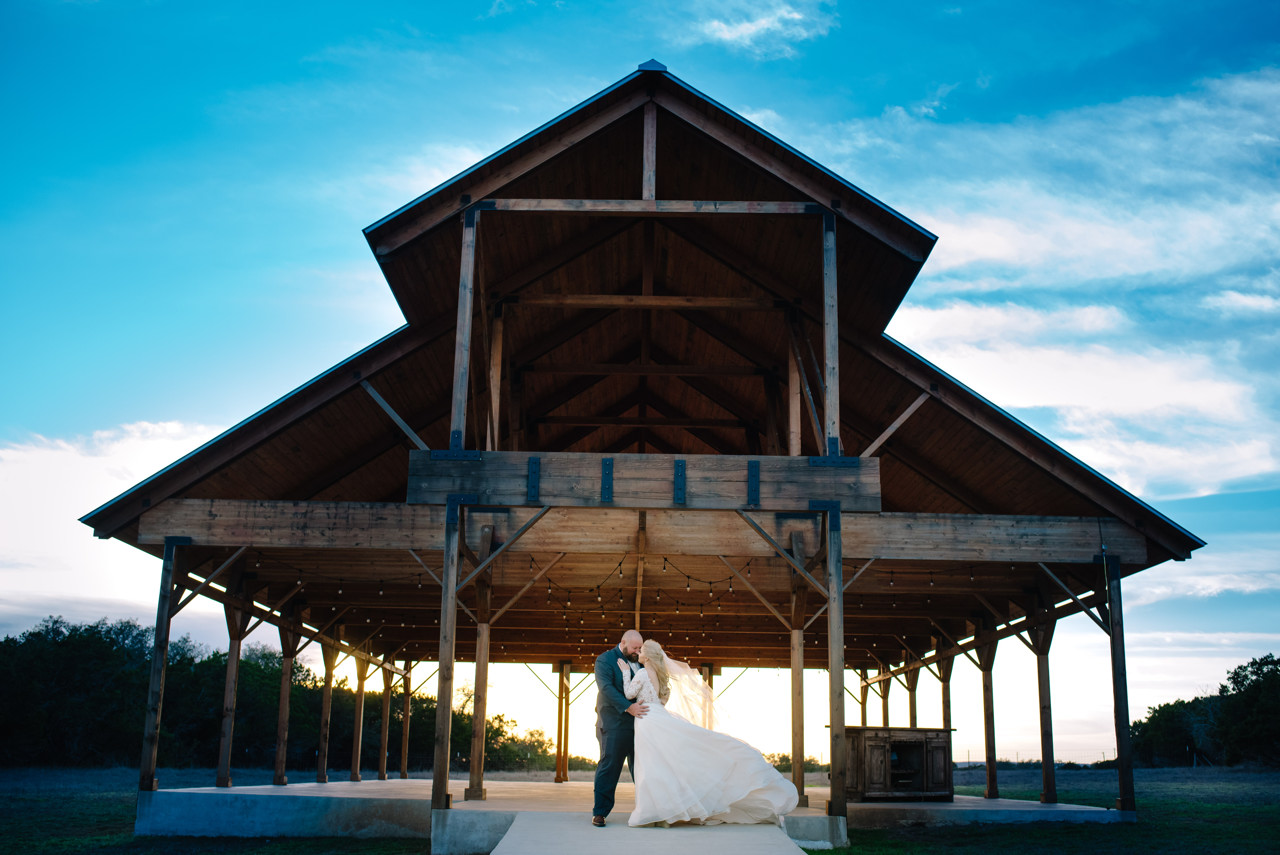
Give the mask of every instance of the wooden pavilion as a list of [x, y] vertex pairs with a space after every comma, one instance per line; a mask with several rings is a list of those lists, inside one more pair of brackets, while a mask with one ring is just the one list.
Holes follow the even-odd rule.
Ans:
[[[989, 797], [997, 797], [991, 673], [998, 641], [1015, 636], [1037, 655], [1044, 758], [1053, 759], [1048, 657], [1055, 621], [1082, 611], [1110, 635], [1121, 809], [1134, 810], [1120, 580], [1169, 559], [1184, 560], [1203, 542], [882, 333], [931, 251], [934, 235], [696, 90], [654, 61], [366, 229], [367, 240], [408, 323], [82, 519], [102, 538], [115, 537], [163, 559], [140, 788], [153, 789], [170, 620], [196, 595], [224, 604], [231, 645], [219, 783], [228, 786], [238, 644], [255, 621], [277, 625], [287, 665], [306, 642], [322, 645], [328, 686], [340, 651], [358, 658], [359, 698], [372, 668], [389, 688], [420, 662], [440, 663], [432, 807], [446, 809], [454, 662], [476, 662], [475, 716], [484, 718], [488, 662], [550, 663], [560, 676], [560, 758], [565, 760], [569, 677], [634, 626], [711, 675], [726, 665], [792, 668], [792, 757], [803, 757], [802, 668], [830, 672], [831, 815], [846, 813], [845, 693], [860, 701], [863, 725], [872, 691], [887, 711], [891, 683], [905, 686], [915, 726], [915, 685], [925, 668], [942, 682], [944, 727], [950, 727], [949, 682], [956, 656], [968, 656], [983, 673]], [[483, 743], [476, 743], [467, 798], [483, 798]], [[284, 783], [288, 688], [282, 692], [277, 783]], [[1043, 800], [1056, 802], [1052, 763], [1045, 763]], [[325, 780], [328, 720], [323, 722], [318, 776]], [[386, 776], [387, 691], [380, 776]]]

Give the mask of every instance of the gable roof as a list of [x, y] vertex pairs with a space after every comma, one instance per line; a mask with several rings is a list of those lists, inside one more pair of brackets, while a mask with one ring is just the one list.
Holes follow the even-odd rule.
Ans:
[[[100, 535], [159, 552], [138, 540], [139, 516], [169, 498], [404, 502], [412, 442], [381, 408], [381, 397], [429, 448], [447, 448], [463, 210], [481, 208], [467, 448], [484, 448], [483, 418], [491, 397], [484, 365], [492, 355], [502, 369], [498, 447], [543, 451], [786, 454], [786, 414], [782, 399], [790, 354], [812, 368], [811, 343], [821, 339], [822, 217], [834, 213], [839, 294], [842, 446], [853, 455], [877, 444], [885, 512], [1117, 518], [1147, 538], [1146, 557], [1123, 572], [1186, 557], [1204, 542], [884, 334], [885, 328], [928, 256], [936, 236], [652, 63], [364, 229], [370, 246], [408, 323], [81, 519]], [[498, 210], [488, 200], [635, 200], [641, 198], [646, 112], [656, 119], [656, 200], [793, 204], [813, 213], [677, 216], [608, 212]], [[387, 556], [369, 559], [363, 575], [383, 579], [417, 570]], [[620, 308], [619, 297], [646, 293], [674, 301], [663, 310]], [[1011, 596], [1033, 584], [1036, 568], [1010, 569], [1000, 583]], [[325, 567], [342, 556], [292, 555], [288, 567]], [[807, 422], [801, 452], [822, 453]], [[820, 371], [807, 370], [817, 407], [821, 407]], [[560, 570], [588, 578], [595, 570], [566, 561]], [[680, 307], [682, 297], [703, 300], [699, 306]]]

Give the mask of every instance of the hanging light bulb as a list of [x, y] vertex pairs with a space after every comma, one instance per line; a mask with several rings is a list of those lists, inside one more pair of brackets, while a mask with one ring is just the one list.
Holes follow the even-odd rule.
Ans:
[[686, 576], [686, 590], [687, 592], [691, 590], [690, 585], [690, 578]]
[[597, 601], [600, 602], [602, 601], [600, 588], [598, 586], [597, 591]]
[[343, 592], [343, 587], [342, 589], [343, 583], [341, 579], [339, 581], [337, 592], [340, 596]]
[[384, 592], [383, 587], [383, 583], [380, 579], [379, 584], [379, 596], [382, 596]]
[[422, 574], [420, 573], [417, 575], [419, 576], [417, 586], [420, 590], [422, 587]]
[[729, 595], [734, 593], [732, 580], [730, 580], [729, 583], [728, 591]]

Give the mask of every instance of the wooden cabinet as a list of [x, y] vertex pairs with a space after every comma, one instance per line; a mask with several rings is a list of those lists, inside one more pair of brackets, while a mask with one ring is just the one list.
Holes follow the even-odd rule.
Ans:
[[938, 729], [878, 727], [847, 727], [848, 765], [847, 797], [849, 801], [863, 801], [875, 799], [952, 801], [954, 794], [953, 786], [950, 731]]

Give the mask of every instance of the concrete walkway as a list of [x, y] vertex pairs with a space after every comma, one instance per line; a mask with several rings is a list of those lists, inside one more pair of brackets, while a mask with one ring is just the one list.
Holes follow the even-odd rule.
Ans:
[[659, 828], [629, 828], [624, 815], [602, 829], [590, 825], [589, 816], [560, 812], [523, 812], [518, 815], [497, 847], [492, 850], [493, 855], [563, 855], [569, 853], [618, 852], [643, 852], [658, 855], [709, 855], [728, 851], [735, 855], [801, 855], [802, 851], [780, 827], [772, 825], [730, 825]]

